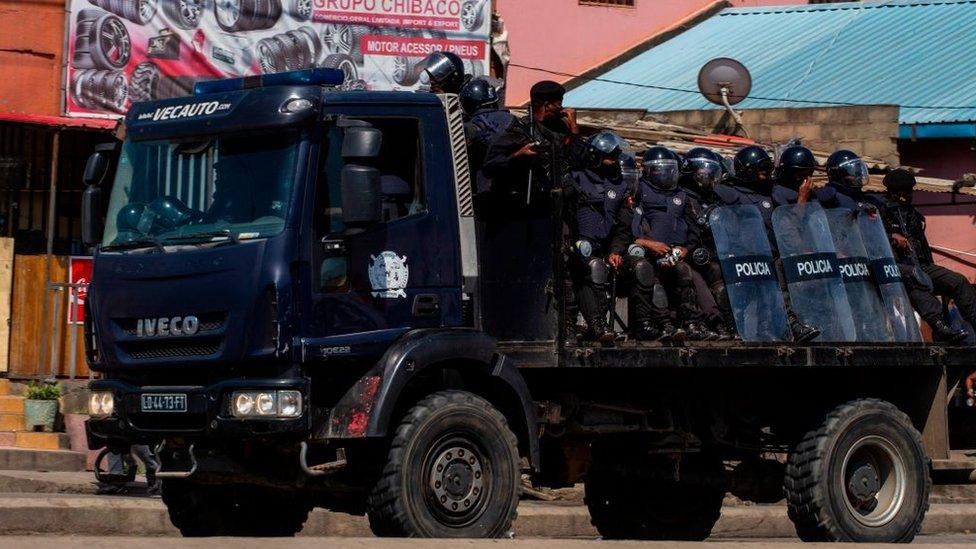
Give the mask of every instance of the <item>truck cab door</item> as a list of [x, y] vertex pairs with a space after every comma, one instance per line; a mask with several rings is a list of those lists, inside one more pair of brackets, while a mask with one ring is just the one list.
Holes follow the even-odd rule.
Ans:
[[[345, 122], [326, 126], [311, 207], [310, 264], [302, 330], [306, 359], [342, 354], [381, 353], [388, 343], [411, 328], [454, 326], [461, 325], [461, 279], [457, 240], [457, 219], [451, 165], [443, 110], [431, 108], [399, 109], [395, 115], [381, 116], [375, 106], [359, 111], [353, 108], [340, 113]], [[367, 124], [383, 132], [379, 156], [362, 162], [379, 170], [382, 211], [381, 220], [364, 227], [350, 228], [343, 223], [340, 178], [344, 165], [361, 160], [342, 158], [342, 140], [349, 122]]]

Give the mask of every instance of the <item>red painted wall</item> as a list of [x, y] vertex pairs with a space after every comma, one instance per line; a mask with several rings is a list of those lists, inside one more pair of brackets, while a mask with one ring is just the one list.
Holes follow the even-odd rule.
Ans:
[[972, 281], [976, 281], [976, 196], [968, 195], [957, 195], [958, 205], [948, 205], [951, 199], [951, 193], [915, 192], [915, 204], [926, 217], [927, 223], [926, 233], [935, 254], [936, 263], [960, 272]]
[[62, 63], [65, 5], [63, 0], [0, 0], [0, 94], [0, 112], [9, 112], [29, 114], [61, 115], [61, 99]]
[[[579, 0], [496, 0], [496, 9], [504, 20], [509, 35], [512, 63], [574, 74], [578, 74], [605, 62], [635, 46], [692, 14], [715, 3], [715, 0], [635, 0], [635, 7], [610, 7], [581, 4]], [[534, 82], [547, 79], [565, 82], [568, 78], [510, 66], [507, 81], [506, 102], [510, 105], [520, 105], [528, 101], [528, 90]], [[806, 0], [728, 0], [734, 7], [785, 4], [806, 4]]]
[[921, 175], [956, 180], [960, 179], [964, 173], [976, 173], [976, 140], [966, 139], [923, 139], [917, 141], [899, 140], [898, 148], [901, 164], [922, 169]]

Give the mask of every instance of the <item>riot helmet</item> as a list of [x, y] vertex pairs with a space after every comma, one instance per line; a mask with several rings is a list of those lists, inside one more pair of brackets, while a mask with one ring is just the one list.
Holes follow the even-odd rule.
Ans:
[[773, 163], [768, 153], [761, 147], [754, 145], [750, 145], [737, 152], [733, 160], [733, 169], [735, 178], [745, 186], [754, 190], [766, 190], [771, 184]]
[[148, 216], [145, 203], [130, 203], [121, 208], [116, 217], [116, 227], [119, 234], [119, 240], [130, 240], [148, 234], [152, 227], [153, 217], [150, 213]]
[[637, 166], [637, 161], [633, 153], [624, 150], [619, 157], [619, 165], [621, 174], [627, 185], [629, 194], [633, 195], [636, 189], [636, 184], [640, 176], [640, 172]]
[[643, 177], [653, 187], [664, 190], [670, 190], [676, 188], [679, 174], [677, 154], [666, 148], [661, 146], [650, 147], [644, 154], [642, 161], [642, 171]]
[[155, 199], [149, 204], [149, 208], [155, 216], [155, 225], [159, 228], [165, 230], [171, 230], [187, 224], [195, 220], [199, 220], [203, 214], [190, 208], [181, 199], [171, 196], [160, 196]]
[[828, 176], [831, 181], [843, 186], [858, 189], [862, 188], [868, 181], [868, 170], [867, 166], [859, 156], [851, 151], [847, 150], [838, 150], [831, 154], [827, 159], [826, 166]]
[[431, 54], [423, 61], [424, 71], [427, 75], [430, 83], [431, 91], [437, 93], [458, 93], [464, 82], [464, 65], [460, 57], [453, 53], [445, 51], [439, 51]]
[[787, 148], [781, 153], [777, 170], [777, 179], [780, 184], [795, 190], [799, 189], [800, 185], [813, 174], [816, 166], [816, 161], [812, 152], [807, 148], [801, 145], [794, 145]]
[[903, 168], [897, 168], [884, 176], [883, 183], [889, 196], [901, 202], [911, 203], [914, 188], [917, 182], [913, 172]]
[[688, 151], [685, 155], [681, 165], [681, 171], [698, 188], [705, 191], [711, 190], [721, 180], [723, 169], [720, 156], [708, 148], [697, 147]]
[[620, 137], [610, 131], [602, 131], [592, 135], [586, 139], [585, 162], [586, 166], [600, 172], [609, 177], [615, 178], [621, 174], [619, 159], [626, 144]]
[[486, 78], [480, 77], [469, 81], [462, 87], [459, 95], [462, 108], [466, 115], [470, 116], [476, 111], [482, 108], [497, 108], [499, 103], [499, 97], [496, 89], [489, 82]]

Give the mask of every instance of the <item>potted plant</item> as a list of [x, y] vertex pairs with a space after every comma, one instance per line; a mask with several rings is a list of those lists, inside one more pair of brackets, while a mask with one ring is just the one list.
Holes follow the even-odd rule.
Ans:
[[46, 382], [30, 382], [25, 393], [24, 413], [27, 430], [34, 430], [38, 427], [52, 432], [59, 407], [59, 399], [61, 395], [61, 390], [59, 384]]

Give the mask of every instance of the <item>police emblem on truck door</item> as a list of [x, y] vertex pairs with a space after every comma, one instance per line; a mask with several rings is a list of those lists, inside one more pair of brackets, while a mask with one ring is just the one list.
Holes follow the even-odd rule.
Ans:
[[378, 255], [370, 255], [371, 264], [368, 271], [373, 297], [384, 298], [405, 298], [406, 294], [404, 290], [408, 283], [409, 273], [406, 256], [399, 256], [391, 251], [384, 251]]

